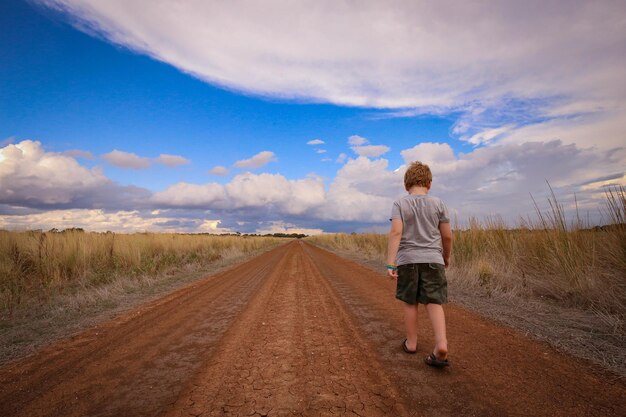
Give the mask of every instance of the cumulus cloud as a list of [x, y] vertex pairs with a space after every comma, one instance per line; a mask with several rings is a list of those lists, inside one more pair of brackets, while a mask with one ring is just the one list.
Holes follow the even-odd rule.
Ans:
[[229, 173], [229, 169], [223, 166], [219, 166], [219, 165], [210, 169], [208, 172], [213, 175], [224, 176], [228, 174]]
[[[386, 153], [391, 149], [387, 146], [383, 145], [366, 145], [370, 142], [365, 138], [357, 135], [353, 135], [348, 138], [348, 144], [352, 145], [351, 148], [356, 154], [360, 156], [371, 157], [377, 157]], [[339, 160], [336, 162], [344, 162]]]
[[348, 156], [344, 153], [340, 153], [337, 159], [336, 160], [337, 163], [344, 163], [346, 161], [347, 157]]
[[[122, 187], [109, 180], [98, 168], [88, 169], [69, 156], [44, 150], [39, 142], [24, 141], [0, 148], [0, 227], [84, 227], [93, 230], [166, 230], [194, 231], [205, 230], [277, 230], [270, 227], [336, 230], [371, 230], [386, 225], [392, 201], [405, 194], [402, 178], [405, 170], [390, 168], [387, 159], [360, 156], [346, 161], [327, 185], [321, 177], [313, 175], [298, 179], [290, 179], [278, 174], [239, 173], [227, 184], [210, 183], [198, 184], [180, 182], [154, 193], [135, 187]], [[544, 181], [549, 180], [567, 211], [572, 210], [575, 192], [581, 213], [600, 223], [599, 208], [603, 203], [603, 187], [609, 184], [626, 184], [624, 165], [625, 147], [606, 150], [584, 148], [558, 141], [551, 142], [503, 143], [475, 149], [467, 154], [455, 154], [449, 144], [432, 142], [419, 144], [400, 153], [406, 163], [417, 159], [430, 164], [434, 175], [432, 193], [443, 198], [461, 222], [472, 216], [500, 214], [513, 224], [521, 216], [533, 216], [534, 210], [529, 192], [543, 205], [548, 189]]]
[[354, 152], [360, 156], [373, 157], [377, 157], [386, 153], [391, 149], [387, 146], [383, 145], [365, 145], [363, 146], [356, 146], [350, 147]]
[[222, 185], [213, 183], [200, 185], [181, 182], [171, 186], [163, 191], [154, 193], [151, 200], [158, 206], [169, 207], [206, 208], [218, 206], [222, 206], [226, 199], [226, 196]]
[[201, 232], [218, 234], [232, 232], [231, 229], [219, 227], [221, 220], [212, 220], [199, 218], [171, 217], [162, 212], [151, 213], [140, 211], [117, 211], [109, 212], [99, 209], [68, 209], [66, 210], [52, 210], [40, 213], [26, 214], [10, 216], [0, 216], [0, 228], [11, 230], [40, 229], [45, 230], [55, 228], [60, 230], [70, 228], [82, 228], [89, 231], [103, 232], [107, 231], [132, 233], [140, 231], [161, 232]]
[[307, 142], [307, 145], [318, 145], [326, 143], [323, 140], [319, 139], [314, 139]]
[[182, 165], [189, 164], [190, 162], [189, 160], [181, 156], [177, 155], [162, 154], [158, 156], [160, 157], [155, 158], [155, 162], [171, 167], [174, 167]]
[[225, 185], [215, 183], [201, 184], [178, 183], [169, 187], [165, 190], [154, 194], [151, 201], [156, 205], [174, 208], [202, 208], [221, 211], [228, 210], [238, 210], [257, 211], [262, 215], [266, 215], [270, 212], [279, 215], [301, 215], [324, 203], [325, 194], [323, 182], [320, 178], [312, 177], [295, 180], [290, 180], [281, 175], [265, 173], [259, 174], [245, 173], [236, 176]]
[[261, 208], [265, 210], [290, 215], [303, 215], [317, 206], [323, 204], [325, 197], [324, 183], [318, 176], [295, 180], [289, 180], [282, 175], [265, 173], [258, 175], [247, 173], [236, 176], [230, 183], [226, 184], [225, 188], [230, 200], [230, 206], [234, 208]]
[[278, 161], [274, 153], [270, 151], [262, 151], [248, 159], [242, 160], [235, 162], [234, 166], [238, 168], [245, 168], [254, 169], [259, 168], [268, 164], [268, 163]]
[[[622, 148], [605, 151], [582, 148], [556, 140], [549, 142], [508, 143], [474, 150], [472, 153], [456, 155], [447, 143], [423, 143], [401, 152], [406, 162], [420, 160], [429, 164], [433, 173], [433, 191], [442, 195], [462, 214], [461, 220], [471, 215], [483, 216], [497, 213], [512, 220], [535, 213], [528, 193], [542, 196], [546, 194], [548, 181], [567, 201], [564, 207], [572, 209], [573, 193], [577, 194], [579, 208], [590, 211], [590, 215], [597, 221], [603, 195], [596, 193], [606, 184], [623, 184], [624, 169], [621, 162], [626, 156], [626, 149]], [[590, 181], [596, 186], [587, 188], [582, 185]], [[615, 173], [607, 178], [606, 172]]]
[[111, 181], [97, 168], [89, 169], [81, 165], [72, 157], [62, 153], [46, 152], [39, 141], [25, 140], [15, 144], [11, 144], [0, 149], [0, 203], [32, 208], [55, 207], [88, 208], [93, 207], [118, 207], [122, 205], [136, 204], [141, 205], [141, 201], [148, 192], [138, 187], [123, 187]]
[[316, 211], [316, 216], [321, 219], [333, 221], [372, 222], [382, 222], [388, 215], [393, 199], [401, 194], [401, 174], [395, 173], [388, 170], [388, 161], [383, 159], [371, 160], [365, 157], [360, 157], [347, 162], [338, 172], [329, 189], [325, 204]]
[[450, 145], [443, 143], [437, 143], [425, 142], [417, 145], [412, 148], [403, 150], [400, 153], [406, 163], [417, 161], [430, 165], [435, 166], [440, 170], [447, 170], [455, 161], [454, 153]]
[[149, 167], [151, 162], [149, 158], [139, 156], [133, 153], [121, 151], [115, 149], [109, 153], [102, 155], [102, 159], [111, 164], [112, 165], [122, 168], [137, 169], [144, 169]]
[[358, 135], [353, 135], [348, 138], [348, 144], [349, 144], [353, 146], [360, 146], [368, 143], [367, 139]]

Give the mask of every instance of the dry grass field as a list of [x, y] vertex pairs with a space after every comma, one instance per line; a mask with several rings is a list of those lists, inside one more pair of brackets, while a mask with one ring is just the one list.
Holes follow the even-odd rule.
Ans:
[[131, 288], [163, 275], [202, 270], [219, 260], [237, 257], [277, 245], [281, 239], [271, 237], [162, 234], [144, 233], [134, 234], [90, 233], [79, 230], [67, 230], [62, 232], [46, 232], [34, 231], [18, 232], [0, 231], [0, 308], [3, 314], [11, 315], [18, 309], [36, 304], [40, 305], [50, 303], [55, 297], [73, 295], [75, 303], [87, 302], [94, 289], [107, 292]]

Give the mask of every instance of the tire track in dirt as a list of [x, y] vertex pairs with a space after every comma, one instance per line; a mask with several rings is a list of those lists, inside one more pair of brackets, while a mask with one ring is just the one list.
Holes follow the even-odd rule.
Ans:
[[271, 266], [285, 255], [285, 249], [277, 248], [250, 261], [218, 274], [207, 278], [130, 312], [108, 323], [87, 331], [68, 341], [53, 346], [32, 357], [9, 365], [0, 370], [0, 416], [72, 416], [157, 415], [166, 403], [174, 402], [182, 385], [200, 367], [234, 318], [268, 276]]
[[422, 317], [417, 356], [401, 353], [402, 327], [401, 306], [394, 299], [394, 283], [378, 273], [303, 242], [291, 242], [245, 263], [195, 283], [25, 359], [0, 368], [0, 416], [179, 416], [198, 415], [405, 416], [626, 416], [626, 386], [624, 382], [509, 329], [494, 324], [451, 304], [446, 309], [453, 366], [441, 372], [425, 366], [421, 360], [430, 351], [432, 334], [426, 317]]
[[400, 302], [395, 299], [395, 284], [383, 275], [324, 250], [307, 244], [305, 250], [342, 299], [379, 354], [383, 365], [396, 376], [394, 381], [408, 408], [417, 411], [417, 415], [474, 416], [626, 416], [626, 384], [615, 376], [599, 369], [593, 364], [574, 359], [558, 352], [546, 344], [534, 341], [515, 331], [487, 321], [468, 311], [451, 304], [446, 306], [446, 314], [452, 366], [442, 372], [425, 366], [422, 361], [433, 347], [431, 326], [424, 309], [420, 309], [418, 355], [407, 355], [401, 352], [400, 344], [404, 337]]
[[200, 372], [167, 416], [278, 415], [301, 415], [312, 416], [325, 415], [398, 416], [407, 415], [384, 368], [380, 364], [377, 357], [362, 348], [366, 343], [337, 296], [304, 252], [301, 244], [291, 244], [289, 255], [264, 284], [257, 296], [225, 336], [220, 350], [204, 370]]

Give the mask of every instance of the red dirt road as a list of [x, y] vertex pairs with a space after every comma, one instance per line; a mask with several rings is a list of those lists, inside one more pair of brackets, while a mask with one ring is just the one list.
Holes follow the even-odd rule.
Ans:
[[394, 298], [394, 283], [380, 274], [302, 242], [292, 242], [219, 274], [213, 275], [18, 362], [0, 368], [0, 416], [266, 416], [297, 415], [308, 416], [626, 416], [626, 383], [509, 329], [498, 326], [452, 304], [446, 307], [452, 367], [441, 371], [424, 366], [422, 359], [432, 349], [430, 326], [424, 314], [417, 355], [405, 355], [399, 346], [403, 337], [400, 305]]

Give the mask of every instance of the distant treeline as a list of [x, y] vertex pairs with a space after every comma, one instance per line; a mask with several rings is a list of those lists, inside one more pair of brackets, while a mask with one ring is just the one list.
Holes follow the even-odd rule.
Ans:
[[[307, 237], [309, 235], [298, 233], [277, 233], [269, 234], [242, 233], [238, 232], [230, 233], [213, 234], [204, 232], [205, 233], [176, 233], [174, 234], [187, 235], [198, 235], [221, 236], [238, 236], [245, 237], [249, 236], [260, 237], [293, 238], [299, 239]], [[52, 228], [46, 233], [91, 233], [114, 234], [112, 231], [100, 232], [87, 232], [82, 228], [72, 228], [62, 229]], [[43, 229], [35, 229], [27, 231], [35, 233], [44, 233]], [[137, 232], [131, 234], [154, 234], [154, 232]], [[0, 229], [2, 231], [6, 231], [8, 230]]]

